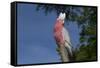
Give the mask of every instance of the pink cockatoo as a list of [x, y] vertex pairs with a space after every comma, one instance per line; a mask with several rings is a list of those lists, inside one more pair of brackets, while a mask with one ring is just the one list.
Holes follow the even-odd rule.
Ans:
[[[54, 27], [54, 37], [56, 41], [56, 44], [59, 46], [57, 47], [62, 47], [66, 48], [64, 50], [63, 48], [64, 52], [62, 51], [63, 55], [62, 53], [63, 59], [62, 57], [63, 61], [63, 62], [67, 62], [70, 61], [70, 57], [72, 57], [72, 49], [71, 45], [70, 38], [68, 31], [64, 26], [64, 22], [66, 15], [65, 13], [60, 13], [60, 14], [57, 19]], [[67, 56], [66, 54], [67, 52]], [[65, 53], [65, 51], [66, 51], [66, 52]], [[64, 54], [65, 54], [65, 55], [64, 56]]]

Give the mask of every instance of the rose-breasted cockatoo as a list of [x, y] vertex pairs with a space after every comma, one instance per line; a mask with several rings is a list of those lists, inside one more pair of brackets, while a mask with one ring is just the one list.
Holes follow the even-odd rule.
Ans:
[[57, 19], [54, 27], [54, 37], [56, 41], [57, 46], [58, 45], [61, 56], [62, 62], [69, 62], [71, 57], [72, 57], [72, 51], [70, 39], [68, 31], [64, 26], [64, 22], [66, 15], [65, 13], [60, 13], [60, 14]]

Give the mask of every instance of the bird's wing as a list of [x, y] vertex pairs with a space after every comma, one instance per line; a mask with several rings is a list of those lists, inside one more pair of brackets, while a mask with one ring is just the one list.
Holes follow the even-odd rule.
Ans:
[[70, 45], [71, 45], [70, 38], [67, 28], [66, 30], [64, 26], [62, 32], [63, 39], [64, 41]]
[[68, 51], [71, 57], [72, 55], [72, 46], [70, 41], [70, 37], [67, 29], [63, 28], [62, 33], [64, 42], [66, 43], [64, 44]]

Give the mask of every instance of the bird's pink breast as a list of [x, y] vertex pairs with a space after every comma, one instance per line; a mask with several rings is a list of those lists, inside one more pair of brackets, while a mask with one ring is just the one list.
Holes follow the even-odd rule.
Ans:
[[63, 26], [62, 22], [64, 21], [58, 20], [57, 20], [55, 25], [54, 28], [54, 37], [57, 43], [59, 44], [63, 44], [64, 43], [63, 38], [62, 32]]

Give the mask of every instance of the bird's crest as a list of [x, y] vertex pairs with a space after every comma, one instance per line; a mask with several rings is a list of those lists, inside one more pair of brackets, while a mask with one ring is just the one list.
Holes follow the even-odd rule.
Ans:
[[64, 20], [66, 16], [66, 14], [64, 13], [60, 13], [58, 19]]

